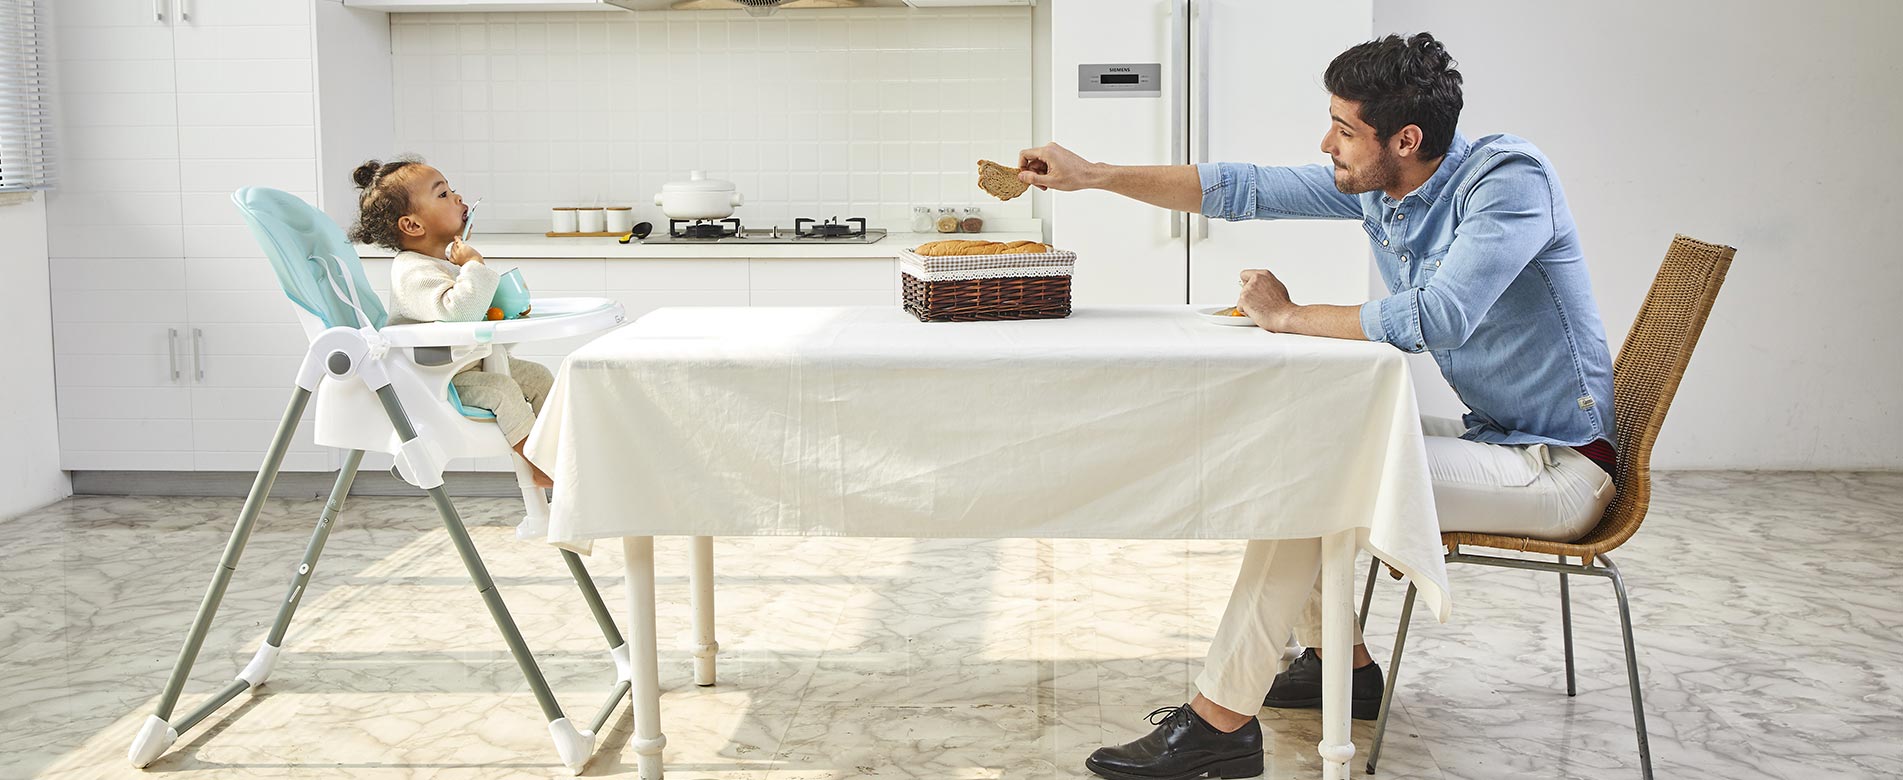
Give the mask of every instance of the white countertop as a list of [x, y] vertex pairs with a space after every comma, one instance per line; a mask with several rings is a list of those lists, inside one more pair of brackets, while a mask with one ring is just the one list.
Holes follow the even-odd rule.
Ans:
[[[954, 239], [997, 241], [1042, 240], [1036, 231], [955, 234], [894, 232], [872, 244], [815, 242], [792, 244], [717, 243], [694, 243], [622, 244], [614, 237], [588, 238], [567, 237], [554, 238], [536, 234], [476, 234], [468, 242], [486, 258], [505, 259], [559, 258], [652, 259], [718, 259], [897, 258], [900, 251], [931, 241]], [[396, 253], [383, 247], [359, 245], [356, 250], [362, 258], [390, 258]]]

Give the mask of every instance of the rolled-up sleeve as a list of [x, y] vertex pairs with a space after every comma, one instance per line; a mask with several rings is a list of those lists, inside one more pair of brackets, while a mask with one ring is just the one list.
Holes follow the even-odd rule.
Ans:
[[1260, 166], [1244, 163], [1202, 163], [1197, 166], [1202, 189], [1201, 213], [1205, 216], [1233, 221], [1261, 219], [1356, 219], [1363, 215], [1358, 197], [1342, 193], [1335, 187], [1332, 169], [1326, 165], [1283, 167]]
[[1504, 154], [1491, 163], [1465, 197], [1466, 203], [1453, 241], [1438, 270], [1427, 283], [1363, 305], [1359, 311], [1363, 332], [1370, 340], [1384, 342], [1408, 352], [1457, 348], [1467, 341], [1484, 316], [1511, 283], [1555, 235], [1552, 187], [1539, 162], [1523, 154]]

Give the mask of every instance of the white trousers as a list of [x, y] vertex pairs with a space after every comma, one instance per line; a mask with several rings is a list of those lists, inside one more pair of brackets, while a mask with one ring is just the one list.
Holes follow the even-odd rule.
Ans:
[[[1577, 538], [1595, 525], [1614, 496], [1612, 477], [1585, 455], [1564, 446], [1484, 444], [1457, 438], [1464, 430], [1458, 420], [1423, 418], [1423, 429], [1437, 512], [1442, 530], [1507, 534], [1559, 541]], [[1250, 541], [1234, 589], [1196, 685], [1205, 698], [1233, 712], [1252, 713], [1259, 709], [1275, 675], [1283, 670], [1292, 656], [1287, 650], [1292, 637], [1300, 647], [1321, 645], [1320, 539]], [[1356, 626], [1354, 643], [1363, 641]]]

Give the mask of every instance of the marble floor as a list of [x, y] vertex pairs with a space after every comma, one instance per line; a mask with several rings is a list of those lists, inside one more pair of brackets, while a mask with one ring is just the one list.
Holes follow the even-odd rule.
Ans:
[[[1239, 562], [1240, 543], [779, 539], [718, 540], [719, 686], [698, 689], [690, 680], [685, 542], [658, 542], [663, 719], [670, 778], [1089, 778], [1081, 763], [1092, 748], [1141, 735], [1151, 708], [1185, 702]], [[1894, 779], [1903, 767], [1903, 474], [1678, 473], [1660, 477], [1651, 520], [1618, 557], [1631, 590], [1657, 777]], [[356, 498], [338, 525], [270, 682], [208, 718], [148, 770], [166, 777], [514, 778], [563, 776], [536, 706], [425, 500]], [[156, 700], [242, 501], [229, 499], [87, 497], [0, 523], [0, 778], [128, 778], [127, 741]], [[1555, 576], [1460, 566], [1454, 569], [1455, 621], [1442, 626], [1417, 613], [1379, 778], [1639, 778], [1614, 600], [1604, 580], [1574, 580], [1579, 695], [1564, 696]], [[459, 501], [499, 586], [569, 715], [584, 721], [601, 706], [614, 674], [601, 639], [553, 550], [509, 538], [517, 506], [496, 498]], [[233, 677], [264, 633], [321, 505], [314, 500], [269, 503], [186, 690], [181, 712]], [[1265, 712], [1268, 778], [1317, 778], [1315, 712]], [[634, 776], [626, 705], [611, 720], [587, 776]], [[1367, 635], [1385, 666], [1403, 589], [1384, 577]], [[602, 545], [588, 563], [622, 622], [619, 545]], [[1355, 740], [1365, 752], [1371, 725], [1357, 723]]]

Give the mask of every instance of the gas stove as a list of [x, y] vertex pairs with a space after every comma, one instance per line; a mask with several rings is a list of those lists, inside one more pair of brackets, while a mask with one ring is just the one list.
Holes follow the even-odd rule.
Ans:
[[670, 220], [667, 231], [639, 239], [642, 244], [674, 243], [679, 244], [714, 243], [788, 244], [821, 243], [868, 244], [882, 240], [888, 232], [884, 229], [866, 228], [866, 218], [849, 218], [843, 221], [834, 216], [823, 222], [807, 218], [795, 219], [793, 227], [754, 228], [743, 226], [739, 219], [713, 220]]

